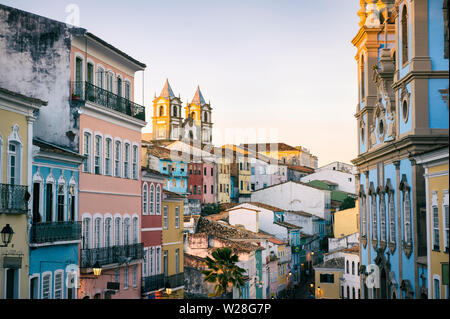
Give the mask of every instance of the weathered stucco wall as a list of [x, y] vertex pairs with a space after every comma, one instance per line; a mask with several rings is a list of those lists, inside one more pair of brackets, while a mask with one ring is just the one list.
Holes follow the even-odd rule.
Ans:
[[[74, 128], [74, 121], [69, 102], [70, 88], [70, 62], [71, 40], [72, 34], [84, 32], [84, 29], [69, 28], [66, 24], [2, 5], [0, 7], [0, 87], [49, 102], [47, 106], [40, 109], [38, 118], [34, 126], [34, 136], [55, 144], [78, 150], [78, 130]], [[71, 139], [65, 134], [70, 131], [77, 135]]]

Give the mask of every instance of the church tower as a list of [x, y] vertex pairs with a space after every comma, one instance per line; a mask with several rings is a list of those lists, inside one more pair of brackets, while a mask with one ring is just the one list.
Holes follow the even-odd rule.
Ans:
[[160, 95], [153, 100], [153, 115], [152, 120], [153, 136], [153, 140], [167, 140], [172, 141], [179, 140], [180, 138], [182, 123], [181, 105], [182, 105], [180, 98], [175, 96], [167, 78]]
[[186, 118], [184, 124], [184, 138], [192, 138], [195, 142], [203, 144], [212, 144], [212, 126], [213, 124], [211, 120], [212, 108], [210, 107], [210, 103], [206, 103], [204, 98], [198, 86], [194, 96], [191, 102], [185, 108]]

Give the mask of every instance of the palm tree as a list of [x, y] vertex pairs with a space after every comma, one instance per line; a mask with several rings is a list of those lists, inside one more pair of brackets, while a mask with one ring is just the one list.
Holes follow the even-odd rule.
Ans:
[[223, 297], [228, 291], [228, 288], [235, 287], [239, 289], [239, 293], [241, 296], [241, 290], [245, 283], [243, 277], [245, 270], [236, 265], [239, 260], [237, 255], [232, 253], [231, 248], [228, 247], [218, 248], [212, 252], [213, 259], [208, 256], [207, 255], [205, 264], [209, 268], [206, 270], [202, 270], [201, 273], [205, 275], [204, 282], [215, 283], [215, 296], [219, 296]]

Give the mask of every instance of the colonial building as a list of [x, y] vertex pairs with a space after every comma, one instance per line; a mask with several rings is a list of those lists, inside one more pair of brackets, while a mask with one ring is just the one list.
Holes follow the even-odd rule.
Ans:
[[427, 253], [427, 260], [422, 262], [428, 266], [427, 271], [426, 278], [428, 278], [427, 285], [423, 286], [421, 293], [426, 294], [431, 299], [448, 299], [450, 295], [449, 290], [449, 194], [449, 148], [446, 146], [415, 156], [417, 164], [422, 165], [425, 170], [426, 213]]
[[[426, 277], [426, 226], [426, 204], [424, 170], [414, 159], [414, 155], [448, 143], [448, 45], [448, 23], [446, 1], [385, 0], [381, 1], [361, 1], [359, 31], [352, 41], [357, 50], [355, 58], [358, 66], [358, 102], [355, 115], [358, 125], [358, 157], [352, 161], [357, 168], [357, 181], [359, 198], [361, 246], [362, 298], [417, 298], [426, 297], [421, 291], [431, 279]], [[377, 265], [380, 275], [380, 284], [373, 287], [366, 286], [368, 265]]]
[[48, 103], [38, 99], [29, 97], [0, 87], [0, 227], [2, 231], [2, 238], [4, 232], [11, 234], [13, 231], [12, 237], [6, 238], [6, 242], [0, 242], [0, 299], [24, 299], [30, 297], [29, 284], [29, 258], [28, 235], [30, 223], [29, 213], [30, 209], [32, 166], [32, 153], [33, 125], [36, 119], [35, 112]]

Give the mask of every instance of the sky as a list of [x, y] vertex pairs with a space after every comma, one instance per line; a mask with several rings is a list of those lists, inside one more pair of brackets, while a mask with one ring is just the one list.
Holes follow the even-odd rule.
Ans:
[[82, 0], [78, 1], [52, 0], [0, 0], [0, 3], [67, 23], [74, 3], [79, 11], [79, 25], [148, 66], [145, 72], [137, 72], [135, 78], [135, 102], [146, 105], [148, 126], [142, 132], [151, 132], [152, 99], [159, 94], [167, 77], [176, 96], [180, 95], [184, 105], [192, 100], [198, 84], [206, 101], [212, 103], [213, 143], [218, 146], [228, 143], [281, 142], [294, 146], [302, 146], [318, 157], [320, 167], [334, 161], [349, 162], [357, 156], [356, 120], [354, 116], [357, 103], [356, 62], [354, 58], [356, 51], [351, 42], [358, 30], [359, 1], [353, 0], [150, 0], [142, 1]]

